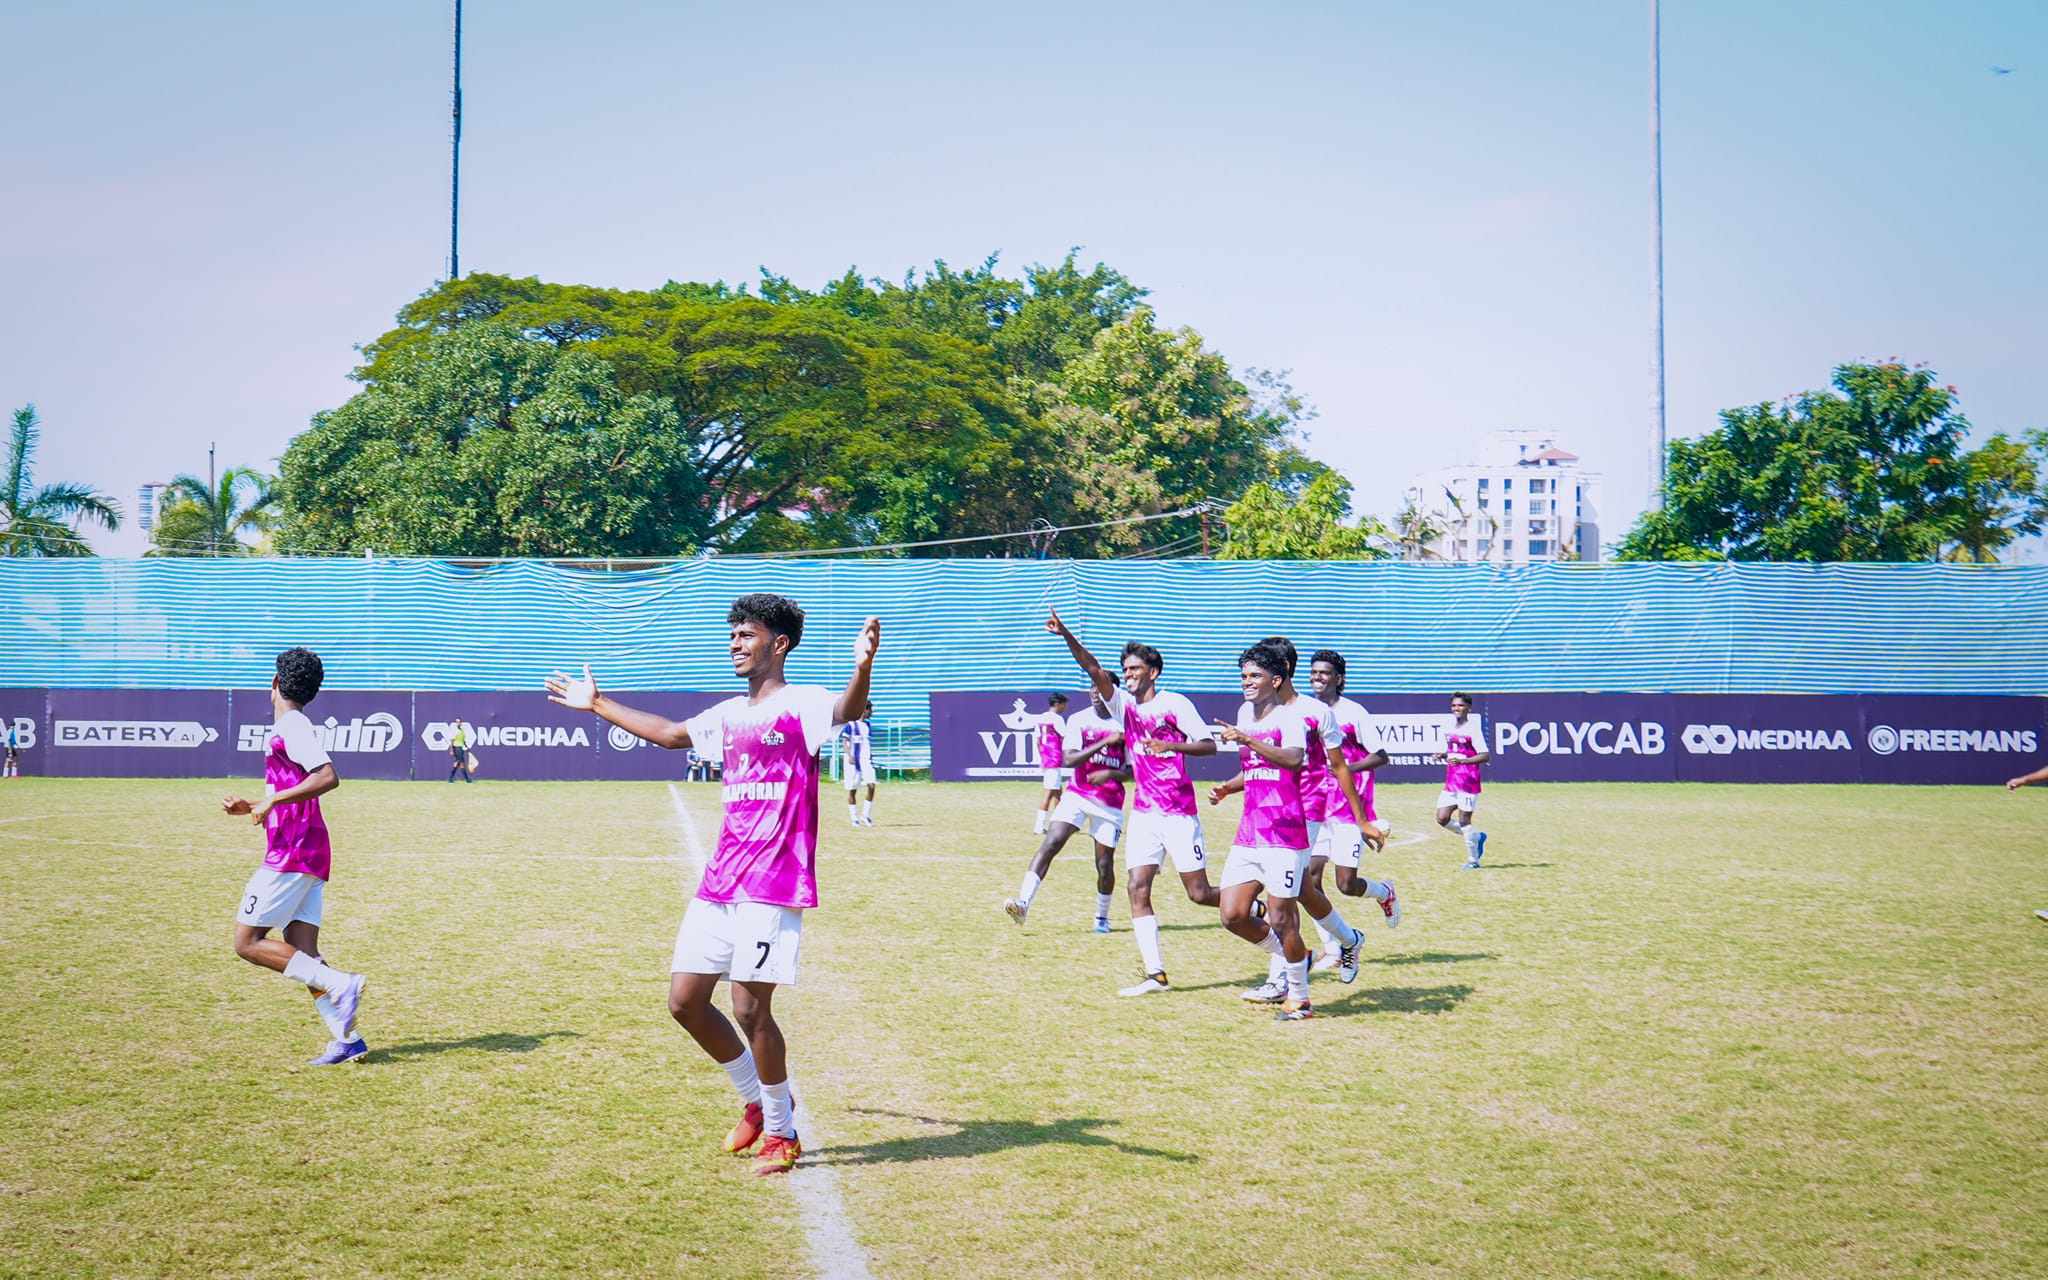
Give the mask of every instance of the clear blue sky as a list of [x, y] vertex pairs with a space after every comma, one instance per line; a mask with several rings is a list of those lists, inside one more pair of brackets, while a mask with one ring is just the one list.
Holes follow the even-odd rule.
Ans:
[[[763, 265], [811, 285], [854, 266], [888, 277], [931, 261], [1051, 261], [1075, 245], [1147, 285], [1165, 323], [1194, 326], [1236, 364], [1284, 369], [1321, 412], [1309, 448], [1353, 479], [1362, 509], [1390, 511], [1412, 472], [1458, 459], [1489, 428], [1554, 428], [1609, 478], [1610, 540], [1642, 502], [1646, 469], [1646, 7], [1645, 3], [824, 5], [470, 2], [466, 9], [464, 267], [631, 288], [680, 279], [752, 280]], [[204, 468], [210, 439], [226, 462], [269, 466], [311, 414], [346, 399], [354, 353], [444, 269], [449, 15], [439, 4], [82, 3], [0, 8], [0, 403], [37, 403], [47, 427], [39, 477], [92, 482], [132, 506], [137, 483]], [[1863, 357], [1927, 361], [1957, 387], [1980, 434], [2048, 425], [2041, 387], [2048, 351], [2048, 3], [1668, 1], [1664, 10], [1669, 414], [1676, 435], [1710, 429], [1717, 410], [1821, 385], [1833, 364]], [[144, 543], [130, 532], [96, 539], [105, 552], [136, 554]]]

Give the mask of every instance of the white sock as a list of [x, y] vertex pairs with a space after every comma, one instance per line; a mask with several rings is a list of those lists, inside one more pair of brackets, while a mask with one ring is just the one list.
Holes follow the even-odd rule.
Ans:
[[873, 799], [869, 798], [862, 801], [861, 806], [861, 816], [865, 819], [871, 817], [873, 804]]
[[1386, 883], [1368, 879], [1364, 883], [1367, 895], [1379, 902], [1385, 902], [1392, 892], [1390, 888]]
[[1034, 825], [1034, 834], [1045, 834], [1048, 828], [1048, 816], [1045, 810], [1041, 809], [1035, 812]]
[[1097, 903], [1097, 910], [1096, 915], [1098, 919], [1107, 920], [1109, 916], [1113, 897], [1113, 893], [1098, 893], [1096, 897]]
[[1034, 872], [1027, 870], [1024, 874], [1019, 893], [1019, 899], [1028, 907], [1034, 899], [1035, 895], [1042, 883], [1042, 878]]
[[303, 952], [296, 952], [283, 973], [286, 978], [322, 992], [331, 992], [346, 985], [350, 976], [329, 966], [322, 961]]
[[332, 1038], [338, 1041], [348, 1042], [356, 1038], [342, 1021], [339, 1009], [332, 999], [318, 992], [314, 992], [316, 1012], [329, 1031]]
[[850, 801], [848, 807], [850, 821], [858, 822], [858, 811], [857, 806]]
[[1289, 1001], [1304, 1002], [1308, 1000], [1309, 982], [1308, 976], [1309, 962], [1305, 957], [1302, 961], [1288, 962], [1285, 967], [1285, 973]]
[[1159, 938], [1159, 927], [1156, 915], [1136, 916], [1133, 920], [1133, 929], [1147, 975], [1164, 971], [1163, 959]]
[[1281, 956], [1284, 952], [1284, 948], [1276, 930], [1269, 927], [1266, 936], [1254, 945], [1274, 956]]
[[785, 1081], [773, 1084], [765, 1083], [760, 1085], [763, 1114], [764, 1133], [789, 1138], [797, 1137], [793, 1121], [793, 1105], [791, 1100], [789, 1082]]
[[1463, 830], [1463, 835], [1469, 854], [1477, 854], [1479, 830], [1473, 826], [1465, 826]]
[[762, 1102], [762, 1087], [759, 1083], [755, 1061], [749, 1049], [743, 1049], [742, 1054], [732, 1061], [720, 1064], [745, 1103], [751, 1104]]
[[1314, 924], [1324, 940], [1326, 949], [1335, 950], [1340, 940], [1343, 946], [1356, 945], [1359, 939], [1359, 931], [1347, 923], [1333, 902], [1330, 913]]
[[1274, 984], [1281, 983], [1284, 979], [1285, 963], [1284, 954], [1276, 951], [1269, 959], [1269, 967], [1268, 982]]

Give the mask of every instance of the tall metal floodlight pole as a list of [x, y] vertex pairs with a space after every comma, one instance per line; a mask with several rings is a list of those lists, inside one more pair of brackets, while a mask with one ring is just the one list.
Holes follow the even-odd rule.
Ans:
[[1663, 255], [1663, 213], [1661, 159], [1661, 81], [1660, 0], [1649, 0], [1649, 125], [1652, 220], [1650, 249], [1652, 284], [1652, 308], [1650, 373], [1649, 510], [1661, 510], [1666, 476], [1666, 429]]
[[452, 111], [453, 131], [451, 166], [451, 207], [449, 273], [450, 282], [459, 279], [459, 205], [460, 149], [462, 126], [461, 56], [462, 28], [462, 0], [454, 0], [454, 46]]

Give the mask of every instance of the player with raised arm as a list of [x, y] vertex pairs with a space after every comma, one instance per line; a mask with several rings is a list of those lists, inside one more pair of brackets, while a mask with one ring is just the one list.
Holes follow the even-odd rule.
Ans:
[[[872, 749], [872, 703], [863, 706], [858, 717], [846, 723], [841, 730], [845, 780], [847, 785], [849, 817], [852, 827], [873, 827], [872, 810], [876, 792], [876, 772]], [[858, 790], [863, 783], [867, 789], [865, 803], [859, 803]]]
[[1463, 869], [1478, 869], [1484, 850], [1487, 834], [1474, 826], [1474, 816], [1481, 790], [1480, 767], [1491, 760], [1484, 719], [1472, 713], [1473, 697], [1463, 691], [1452, 695], [1451, 706], [1454, 722], [1446, 731], [1446, 750], [1435, 754], [1432, 759], [1446, 764], [1446, 782], [1439, 797], [1436, 818], [1442, 828], [1459, 831], [1465, 841], [1468, 857]]
[[1029, 861], [1017, 898], [1005, 899], [1004, 910], [1022, 925], [1052, 860], [1077, 831], [1086, 830], [1093, 840], [1097, 878], [1095, 932], [1110, 933], [1109, 913], [1114, 887], [1114, 852], [1124, 825], [1125, 784], [1133, 777], [1123, 754], [1124, 733], [1098, 692], [1091, 687], [1089, 708], [1066, 719], [1061, 761], [1073, 778], [1051, 820], [1048, 833]]
[[1122, 727], [1136, 794], [1126, 832], [1127, 880], [1134, 934], [1145, 972], [1144, 980], [1118, 993], [1131, 998], [1169, 990], [1151, 891], [1160, 865], [1171, 855], [1190, 900], [1201, 906], [1220, 906], [1220, 891], [1209, 883], [1201, 826], [1184, 757], [1215, 755], [1217, 746], [1210, 728], [1186, 696], [1157, 687], [1165, 660], [1155, 647], [1133, 641], [1123, 646], [1121, 688], [1053, 610], [1045, 628], [1063, 639], [1112, 719]]
[[1043, 794], [1034, 818], [1034, 834], [1044, 835], [1048, 831], [1052, 813], [1059, 804], [1070, 773], [1062, 764], [1065, 729], [1065, 710], [1069, 701], [1065, 693], [1055, 692], [1048, 697], [1048, 708], [1036, 721], [1036, 756], [1042, 774]]
[[[305, 985], [314, 995], [316, 1008], [331, 1036], [329, 1047], [311, 1063], [322, 1066], [353, 1061], [369, 1050], [354, 1025], [365, 983], [363, 976], [334, 969], [322, 959], [319, 942], [325, 884], [331, 871], [331, 842], [318, 799], [339, 786], [338, 776], [303, 708], [317, 696], [325, 675], [322, 661], [308, 649], [296, 647], [278, 654], [270, 693], [274, 720], [266, 735], [266, 795], [254, 803], [230, 794], [220, 804], [226, 814], [248, 817], [265, 830], [266, 856], [246, 885], [236, 919], [234, 950], [239, 957]], [[282, 939], [268, 937], [272, 928], [281, 930]]]
[[[1299, 932], [1297, 900], [1307, 870], [1309, 835], [1302, 800], [1301, 772], [1307, 762], [1308, 719], [1279, 701], [1288, 666], [1284, 651], [1262, 640], [1240, 656], [1241, 688], [1245, 699], [1234, 726], [1221, 726], [1218, 737], [1239, 747], [1244, 809], [1222, 877], [1220, 908], [1224, 927], [1283, 961], [1286, 999], [1276, 1019], [1299, 1022], [1313, 1016], [1308, 987], [1309, 955]], [[1266, 901], [1265, 920], [1256, 917], [1252, 907], [1262, 891]], [[1228, 793], [1228, 783], [1211, 789], [1212, 805]]]
[[[752, 1170], [757, 1176], [787, 1172], [802, 1154], [790, 1093], [785, 1041], [771, 1008], [776, 987], [795, 984], [803, 911], [817, 905], [818, 755], [839, 725], [854, 719], [868, 702], [871, 668], [882, 636], [879, 619], [867, 618], [854, 644], [854, 671], [839, 695], [820, 685], [790, 685], [783, 676], [787, 657], [802, 639], [804, 613], [793, 601], [770, 593], [741, 596], [728, 612], [729, 652], [735, 673], [749, 689], [681, 723], [622, 705], [601, 693], [588, 665], [579, 679], [558, 672], [545, 683], [552, 702], [591, 712], [651, 743], [672, 750], [692, 747], [723, 760], [723, 818], [718, 843], [679, 929], [671, 970], [669, 1012], [728, 1076], [745, 1104], [742, 1118], [725, 1140], [725, 1151], [740, 1155], [762, 1142]], [[720, 977], [731, 979], [734, 1014], [746, 1035], [744, 1041], [712, 1001]]]

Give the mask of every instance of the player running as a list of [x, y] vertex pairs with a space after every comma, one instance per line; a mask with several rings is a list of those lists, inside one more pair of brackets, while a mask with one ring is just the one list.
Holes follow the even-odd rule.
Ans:
[[1037, 851], [1031, 856], [1017, 898], [1005, 899], [1004, 910], [1021, 926], [1053, 858], [1077, 831], [1086, 830], [1094, 842], [1097, 883], [1095, 932], [1110, 933], [1109, 913], [1114, 889], [1114, 850], [1124, 826], [1125, 785], [1133, 778], [1123, 752], [1124, 734], [1097, 690], [1090, 689], [1090, 707], [1066, 720], [1061, 759], [1063, 767], [1071, 771], [1072, 780]]
[[1446, 782], [1438, 800], [1436, 819], [1445, 830], [1457, 829], [1465, 841], [1468, 857], [1463, 869], [1478, 869], [1484, 850], [1487, 834], [1474, 826], [1474, 816], [1481, 789], [1480, 767], [1491, 760], [1483, 718], [1472, 713], [1472, 695], [1461, 692], [1452, 695], [1451, 708], [1455, 722], [1446, 731], [1446, 751], [1436, 753], [1432, 759], [1446, 764]]
[[[317, 696], [325, 675], [322, 661], [308, 649], [297, 646], [278, 655], [270, 693], [274, 720], [267, 734], [266, 796], [253, 803], [230, 794], [220, 802], [224, 813], [247, 817], [265, 829], [266, 859], [246, 884], [236, 920], [234, 948], [239, 957], [303, 984], [314, 994], [316, 1010], [332, 1036], [329, 1046], [311, 1065], [333, 1065], [358, 1059], [369, 1050], [354, 1025], [365, 983], [363, 976], [331, 968], [320, 955], [319, 939], [324, 887], [331, 870], [331, 845], [318, 798], [339, 786], [338, 774], [302, 709]], [[282, 940], [267, 936], [272, 928], [281, 929]]]
[[[748, 690], [680, 723], [620, 704], [600, 692], [588, 665], [579, 679], [558, 672], [545, 682], [551, 701], [574, 709], [587, 710], [653, 744], [723, 758], [724, 815], [718, 843], [679, 929], [671, 967], [670, 1014], [728, 1074], [746, 1106], [741, 1119], [724, 1141], [725, 1151], [741, 1155], [762, 1141], [752, 1172], [763, 1176], [787, 1172], [802, 1154], [794, 1123], [784, 1038], [770, 1007], [777, 986], [795, 984], [803, 911], [817, 905], [818, 754], [840, 725], [855, 719], [868, 702], [871, 668], [882, 636], [879, 619], [867, 618], [854, 644], [854, 670], [843, 692], [785, 681], [785, 662], [802, 637], [804, 613], [793, 601], [770, 593], [741, 596], [728, 613], [729, 649], [735, 675], [747, 681]], [[731, 979], [733, 1008], [746, 1040], [711, 1002], [720, 977]]]
[[[1276, 1019], [1300, 1022], [1314, 1016], [1308, 989], [1308, 953], [1300, 935], [1296, 902], [1307, 870], [1309, 835], [1303, 807], [1301, 771], [1307, 763], [1308, 718], [1279, 701], [1288, 666], [1284, 651], [1262, 640], [1240, 656], [1241, 688], [1245, 698], [1234, 726], [1221, 726], [1219, 737], [1239, 746], [1245, 807], [1222, 877], [1220, 909], [1225, 928], [1284, 961], [1285, 1001]], [[1265, 919], [1256, 918], [1252, 906], [1263, 890], [1266, 902]], [[1221, 798], [1223, 786], [1211, 791], [1212, 804]]]
[[[1322, 649], [1311, 657], [1310, 680], [1317, 700], [1328, 706], [1339, 740], [1331, 750], [1333, 761], [1341, 759], [1349, 771], [1357, 799], [1356, 807], [1342, 790], [1339, 774], [1333, 769], [1324, 777], [1323, 822], [1311, 821], [1313, 845], [1308, 880], [1320, 892], [1325, 867], [1334, 862], [1336, 887], [1343, 896], [1372, 898], [1380, 904], [1387, 927], [1398, 927], [1404, 912], [1392, 881], [1377, 881], [1360, 874], [1363, 849], [1369, 843], [1376, 853], [1383, 849], [1387, 830], [1374, 809], [1374, 772], [1390, 760], [1385, 750], [1366, 751], [1363, 743], [1370, 734], [1369, 714], [1363, 706], [1343, 696], [1346, 660], [1336, 650]], [[1345, 959], [1340, 941], [1317, 921], [1325, 951], [1312, 968], [1316, 971], [1344, 967]]]
[[1064, 693], [1054, 692], [1048, 697], [1048, 710], [1038, 718], [1036, 724], [1036, 751], [1044, 789], [1040, 804], [1034, 818], [1034, 834], [1045, 835], [1048, 830], [1052, 812], [1058, 805], [1070, 773], [1062, 764], [1065, 732], [1065, 709], [1070, 701]]
[[[846, 723], [840, 731], [844, 756], [844, 772], [847, 785], [849, 817], [852, 827], [873, 827], [872, 810], [876, 792], [876, 772], [872, 751], [871, 719], [873, 711], [872, 703], [864, 705], [858, 718]], [[858, 790], [863, 783], [867, 789], [865, 803], [858, 803]]]
[[1126, 864], [1133, 930], [1145, 972], [1144, 980], [1118, 993], [1131, 998], [1169, 990], [1151, 891], [1160, 865], [1171, 855], [1190, 900], [1201, 906], [1220, 906], [1220, 891], [1209, 882], [1200, 821], [1184, 757], [1215, 755], [1217, 746], [1210, 728], [1186, 696], [1157, 688], [1165, 659], [1155, 647], [1134, 641], [1126, 644], [1121, 654], [1122, 689], [1053, 610], [1045, 628], [1063, 638], [1112, 719], [1122, 726], [1136, 794], [1126, 833]]

